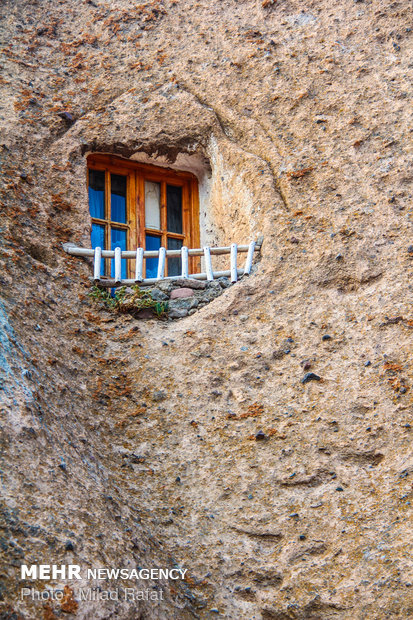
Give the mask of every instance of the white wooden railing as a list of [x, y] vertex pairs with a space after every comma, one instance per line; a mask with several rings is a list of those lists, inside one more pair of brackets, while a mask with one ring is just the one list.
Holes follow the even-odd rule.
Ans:
[[[261, 250], [262, 238], [257, 241], [253, 241], [247, 245], [238, 245], [234, 243], [227, 247], [209, 247], [190, 249], [184, 246], [179, 250], [168, 250], [162, 247], [158, 250], [146, 251], [142, 248], [137, 248], [136, 251], [131, 250], [123, 251], [118, 247], [113, 250], [105, 250], [99, 247], [94, 249], [78, 247], [71, 243], [63, 243], [63, 248], [69, 255], [94, 258], [94, 270], [93, 281], [101, 286], [110, 287], [125, 285], [132, 285], [136, 283], [140, 285], [152, 285], [160, 280], [186, 278], [212, 281], [216, 278], [228, 276], [233, 284], [240, 276], [250, 273], [255, 252]], [[177, 258], [181, 257], [182, 269], [180, 276], [164, 276], [166, 258]], [[189, 256], [203, 256], [205, 261], [205, 273], [188, 274]], [[158, 258], [157, 278], [143, 278], [143, 259]], [[211, 256], [230, 254], [230, 270], [213, 271]], [[122, 259], [136, 260], [135, 273], [135, 278], [122, 279], [121, 275], [122, 265]], [[109, 258], [114, 259], [114, 278], [105, 277], [101, 275], [101, 259]], [[238, 253], [247, 253], [245, 264], [243, 268], [238, 268]]]

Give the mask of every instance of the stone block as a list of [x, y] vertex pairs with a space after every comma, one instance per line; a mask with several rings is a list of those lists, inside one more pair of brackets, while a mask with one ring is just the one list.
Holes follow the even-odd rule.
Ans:
[[181, 279], [176, 281], [176, 284], [182, 287], [184, 287], [196, 290], [202, 290], [206, 288], [208, 282], [204, 281], [195, 279]]
[[190, 288], [181, 288], [177, 289], [171, 290], [170, 299], [187, 298], [194, 296], [194, 291]]
[[156, 288], [163, 292], [164, 293], [168, 294], [172, 291], [173, 287], [173, 281], [169, 280], [162, 280], [157, 283], [157, 284]]
[[154, 316], [153, 312], [149, 308], [145, 308], [135, 313], [135, 318], [140, 319], [149, 319], [154, 318]]
[[170, 317], [168, 318], [174, 319], [183, 318], [188, 315], [188, 310], [186, 309], [175, 308], [171, 309], [168, 316]]
[[231, 286], [231, 281], [226, 277], [224, 276], [217, 279], [220, 285], [223, 289], [227, 288]]
[[160, 290], [160, 289], [156, 287], [151, 290], [150, 291], [151, 296], [154, 300], [159, 301], [164, 301], [168, 299], [168, 295], [164, 292]]
[[175, 308], [183, 309], [187, 309], [187, 310], [198, 307], [199, 301], [194, 297], [190, 297], [192, 298], [178, 299], [180, 298], [169, 301], [169, 309], [177, 309]]
[[207, 303], [211, 301], [217, 297], [222, 293], [222, 291], [221, 287], [215, 288], [217, 287], [213, 287], [201, 292], [197, 296], [198, 300], [201, 302], [207, 302]]
[[221, 287], [222, 289], [220, 282], [217, 280], [207, 281], [207, 286], [206, 288], [210, 290], [216, 290], [220, 292], [221, 292]]

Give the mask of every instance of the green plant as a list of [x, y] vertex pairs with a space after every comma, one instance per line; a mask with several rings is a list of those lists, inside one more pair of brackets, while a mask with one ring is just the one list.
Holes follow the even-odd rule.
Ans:
[[101, 288], [94, 284], [92, 288], [88, 293], [91, 298], [96, 302], [103, 303], [106, 307], [111, 308], [115, 308], [117, 303], [116, 298], [111, 296], [107, 289]]
[[115, 290], [114, 298], [115, 298], [117, 304], [119, 305], [122, 303], [126, 296], [126, 286], [123, 286], [118, 289]]
[[121, 287], [115, 291], [113, 295], [107, 290], [94, 285], [88, 295], [96, 302], [101, 303], [108, 309], [123, 313], [129, 313], [134, 315], [138, 314], [141, 310], [147, 309], [151, 309], [158, 318], [166, 318], [168, 311], [168, 302], [160, 302], [152, 298], [150, 291], [144, 290], [137, 285], [131, 287], [132, 292], [128, 292], [125, 286]]
[[163, 301], [161, 302], [156, 302], [154, 308], [156, 315], [160, 318], [165, 315], [167, 315], [169, 307], [168, 302]]

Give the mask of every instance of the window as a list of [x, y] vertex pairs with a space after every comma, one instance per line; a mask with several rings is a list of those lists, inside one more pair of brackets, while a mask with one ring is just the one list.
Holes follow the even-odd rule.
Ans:
[[[99, 246], [103, 249], [113, 249], [118, 246], [123, 250], [141, 247], [147, 250], [158, 250], [161, 246], [170, 249], [179, 249], [183, 246], [192, 247], [199, 247], [199, 221], [198, 186], [196, 177], [190, 173], [173, 171], [169, 169], [137, 163], [112, 156], [95, 154], [88, 157], [88, 178], [89, 208], [92, 221], [92, 230], [91, 239], [93, 248]], [[166, 263], [165, 276], [181, 275], [181, 258], [169, 258]], [[146, 278], [157, 277], [158, 258], [146, 259]], [[122, 278], [133, 278], [134, 268], [133, 261], [122, 260]], [[102, 259], [101, 273], [110, 276], [114, 275], [114, 261], [110, 259]], [[190, 257], [190, 270], [197, 271], [199, 258]]]
[[[92, 219], [92, 230], [91, 239], [93, 249], [97, 246], [107, 249], [112, 249], [118, 246], [123, 250], [128, 249], [130, 224], [127, 215], [128, 176], [116, 174], [103, 170], [89, 169], [89, 206]], [[109, 271], [106, 265], [102, 265], [101, 270], [102, 274], [107, 273], [114, 276], [114, 261], [109, 260], [112, 264]], [[122, 278], [127, 278], [125, 260], [122, 269]]]

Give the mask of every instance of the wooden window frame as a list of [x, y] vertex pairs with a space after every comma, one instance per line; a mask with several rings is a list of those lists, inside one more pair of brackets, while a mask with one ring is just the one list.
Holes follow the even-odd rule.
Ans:
[[[126, 247], [129, 251], [131, 244], [132, 220], [130, 216], [131, 212], [129, 203], [130, 189], [132, 185], [132, 180], [130, 174], [125, 172], [120, 168], [111, 167], [109, 168], [101, 165], [88, 166], [88, 177], [87, 182], [89, 187], [89, 172], [91, 169], [105, 172], [105, 188], [104, 211], [105, 219], [91, 217], [92, 224], [97, 224], [105, 227], [105, 245], [108, 250], [111, 246], [111, 227], [127, 231], [126, 240]], [[118, 222], [110, 218], [111, 212], [111, 180], [110, 178], [111, 174], [118, 174], [126, 177], [126, 223]], [[111, 259], [105, 259], [105, 273], [110, 274], [110, 265]]]
[[[146, 234], [152, 234], [161, 238], [161, 246], [167, 248], [167, 238], [181, 239], [184, 246], [195, 248], [200, 247], [198, 179], [192, 173], [174, 170], [153, 165], [123, 159], [113, 155], [92, 154], [88, 156], [87, 161], [88, 172], [87, 185], [89, 187], [89, 169], [105, 171], [105, 221], [98, 218], [91, 218], [92, 223], [105, 225], [105, 239], [106, 247], [110, 248], [110, 232], [112, 224], [117, 228], [127, 229], [127, 249], [132, 250], [142, 246], [146, 250]], [[111, 221], [108, 217], [110, 213], [110, 174], [119, 174], [127, 177], [126, 224]], [[147, 228], [145, 224], [145, 181], [160, 183], [161, 187], [161, 229], [156, 229]], [[182, 234], [167, 231], [166, 185], [182, 186]], [[196, 257], [189, 257], [189, 268], [192, 273], [198, 271], [200, 266], [200, 259]], [[134, 278], [135, 261], [128, 259], [127, 264], [128, 278]], [[110, 273], [109, 263], [111, 259], [107, 259], [106, 273]]]

